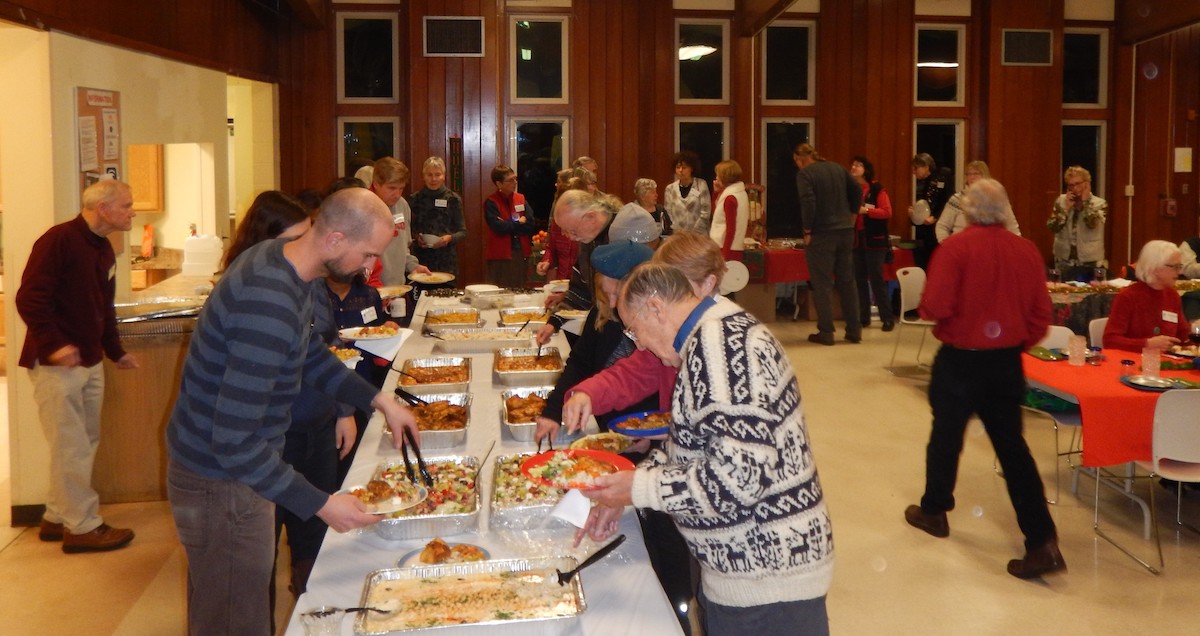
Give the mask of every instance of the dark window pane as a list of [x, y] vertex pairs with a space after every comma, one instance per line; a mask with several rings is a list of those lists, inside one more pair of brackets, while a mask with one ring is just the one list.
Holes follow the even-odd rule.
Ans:
[[516, 64], [517, 98], [558, 99], [563, 98], [563, 80], [562, 49], [563, 45], [562, 22], [540, 22], [523, 20], [517, 22], [516, 33]]
[[1094, 33], [1064, 33], [1063, 81], [1063, 103], [1078, 103], [1095, 104], [1100, 102], [1100, 75], [1101, 35]]
[[696, 153], [701, 161], [701, 165], [696, 174], [711, 184], [713, 179], [715, 165], [725, 158], [724, 139], [724, 122], [679, 122], [679, 128], [680, 150], [690, 150]]
[[766, 100], [809, 100], [808, 85], [809, 62], [808, 58], [810, 30], [807, 26], [776, 26], [767, 28], [766, 39]]
[[341, 175], [352, 177], [359, 168], [387, 156], [395, 156], [394, 140], [395, 134], [394, 125], [390, 122], [344, 122], [342, 131], [344, 154], [346, 164]]
[[557, 172], [563, 168], [562, 155], [563, 132], [561, 122], [524, 122], [517, 125], [516, 142], [517, 162], [515, 168], [519, 181], [519, 189], [525, 196], [528, 204], [532, 209], [534, 218], [543, 225], [547, 224], [551, 212], [550, 207], [554, 195]]
[[688, 58], [679, 61], [679, 99], [684, 100], [723, 100], [723, 63], [724, 55], [721, 24], [679, 24], [680, 49], [691, 54]]
[[[956, 124], [927, 123], [917, 125], [916, 140], [916, 151], [930, 154], [933, 158], [939, 172], [944, 168], [948, 169], [950, 174], [954, 173], [956, 166], [957, 151], [956, 150]], [[946, 186], [956, 190], [954, 178], [950, 178]]]
[[917, 102], [953, 102], [957, 100], [959, 71], [958, 46], [959, 31], [954, 30], [923, 29], [918, 31], [917, 78]]
[[343, 44], [344, 48], [343, 55], [344, 62], [343, 75], [345, 79], [344, 93], [346, 98], [394, 98], [393, 69], [396, 54], [392, 49], [392, 21], [387, 19], [366, 19], [346, 18], [344, 22]]
[[1064, 125], [1062, 136], [1062, 171], [1073, 165], [1078, 165], [1088, 170], [1092, 176], [1092, 190], [1098, 195], [1103, 197], [1103, 191], [1102, 175], [1099, 170], [1100, 149], [1101, 141], [1100, 135], [1101, 127], [1094, 125]]
[[769, 194], [766, 198], [767, 237], [802, 237], [803, 231], [800, 216], [796, 178], [797, 168], [792, 157], [795, 146], [810, 141], [810, 128], [808, 123], [795, 123], [778, 122], [766, 124], [766, 184]]

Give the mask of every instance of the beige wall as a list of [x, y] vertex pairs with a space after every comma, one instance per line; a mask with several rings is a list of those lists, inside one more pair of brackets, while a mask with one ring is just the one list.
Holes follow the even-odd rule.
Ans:
[[[14, 291], [34, 240], [51, 225], [72, 218], [78, 211], [78, 160], [74, 133], [75, 87], [82, 86], [120, 91], [122, 144], [197, 143], [212, 147], [214, 192], [207, 194], [211, 202], [227, 200], [226, 75], [220, 73], [61, 34], [0, 25], [0, 84], [8, 95], [21, 95], [21, 99], [0, 99], [0, 176], [5, 204], [4, 265]], [[9, 335], [7, 351], [13, 506], [42, 503], [46, 487], [46, 452], [27, 376], [16, 364], [25, 329], [8, 302], [5, 317]], [[210, 233], [218, 227], [217, 207], [224, 217], [224, 206], [209, 205], [212, 217], [201, 221]], [[129, 281], [128, 259], [118, 259], [118, 281]]]

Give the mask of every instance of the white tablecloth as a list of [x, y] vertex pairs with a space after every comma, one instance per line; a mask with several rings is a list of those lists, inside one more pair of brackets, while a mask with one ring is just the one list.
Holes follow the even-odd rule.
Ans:
[[[640, 527], [632, 508], [622, 517], [620, 530], [629, 539], [613, 554], [580, 574], [588, 608], [571, 633], [610, 636], [625, 634], [679, 634], [683, 633], [649, 562]], [[360, 603], [366, 577], [374, 570], [393, 567], [400, 556], [423, 546], [429, 540], [387, 541], [370, 529], [340, 534], [328, 531], [308, 584], [307, 592], [299, 598], [286, 632], [287, 636], [302, 636], [305, 632], [298, 615], [319, 606], [354, 607]], [[424, 456], [469, 455], [480, 458], [494, 439], [496, 443], [479, 479], [484, 503], [476, 534], [470, 533], [444, 537], [447, 541], [475, 543], [488, 551], [492, 559], [529, 558], [533, 549], [488, 529], [493, 464], [497, 456], [535, 450], [533, 444], [512, 440], [500, 420], [500, 393], [507, 388], [493, 381], [492, 353], [462, 354], [472, 359], [472, 404], [466, 444], [457, 448], [425, 450]], [[381, 445], [384, 423], [378, 412], [368, 427], [345, 483], [365, 483], [380, 462], [399, 459], [399, 452]], [[396, 361], [439, 354], [434, 339], [414, 334], [401, 348]], [[419, 335], [421, 315], [432, 306], [459, 305], [457, 299], [424, 298], [418, 303], [412, 327]], [[486, 634], [487, 628], [468, 626], [435, 630], [439, 634]], [[353, 615], [342, 621], [342, 634], [353, 634]], [[553, 343], [566, 355], [568, 348], [564, 337], [558, 333]], [[496, 310], [484, 310], [483, 315], [492, 326], [500, 316]], [[586, 540], [576, 555], [589, 553], [599, 547]], [[568, 530], [556, 532], [556, 543], [567, 545]], [[398, 375], [392, 371], [383, 388], [393, 389]]]

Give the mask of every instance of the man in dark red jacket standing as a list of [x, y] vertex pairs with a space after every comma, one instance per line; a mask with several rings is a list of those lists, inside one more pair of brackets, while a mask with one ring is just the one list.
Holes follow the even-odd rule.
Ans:
[[1025, 536], [1025, 557], [1008, 562], [1007, 571], [1024, 580], [1067, 569], [1057, 545], [1056, 527], [1047, 507], [1042, 480], [1023, 436], [1020, 405], [1026, 388], [1020, 354], [1043, 339], [1051, 322], [1052, 308], [1046, 289], [1042, 259], [1035, 245], [1004, 228], [1008, 199], [1002, 184], [989, 178], [977, 181], [965, 196], [969, 227], [943, 242], [932, 260], [919, 311], [923, 318], [936, 321], [933, 333], [943, 344], [935, 359], [929, 391], [933, 417], [931, 437], [926, 452], [926, 489], [919, 506], [909, 506], [904, 513], [908, 523], [936, 537], [948, 537], [949, 529], [946, 513], [956, 507], [953, 494], [966, 425], [971, 414], [978, 414], [994, 447], [1021, 530]]
[[484, 210], [488, 233], [485, 252], [489, 282], [506, 287], [523, 287], [525, 283], [527, 260], [531, 252], [531, 236], [537, 232], [536, 224], [530, 221], [531, 216], [524, 195], [517, 192], [517, 176], [509, 166], [499, 165], [492, 170], [491, 178], [497, 190], [485, 200]]
[[29, 369], [40, 420], [50, 446], [50, 488], [38, 537], [44, 541], [63, 541], [62, 550], [67, 553], [113, 550], [127, 544], [134, 538], [133, 530], [113, 528], [104, 523], [98, 512], [99, 498], [90, 481], [98, 443], [104, 384], [103, 357], [108, 356], [120, 370], [138, 367], [136, 359], [121, 347], [115, 319], [115, 252], [106, 237], [114, 231], [130, 231], [133, 217], [131, 187], [119, 181], [108, 180], [95, 183], [83, 191], [81, 213], [70, 221], [53, 226], [34, 243], [16, 298], [16, 307], [28, 330], [18, 364]]

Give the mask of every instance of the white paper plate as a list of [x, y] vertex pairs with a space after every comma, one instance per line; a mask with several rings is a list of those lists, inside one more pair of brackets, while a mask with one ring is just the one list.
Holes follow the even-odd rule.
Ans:
[[408, 275], [409, 280], [425, 284], [442, 284], [455, 280], [455, 275], [447, 272], [432, 272], [430, 273], [413, 273]]
[[390, 334], [362, 334], [362, 331], [368, 327], [353, 327], [341, 329], [338, 332], [340, 338], [345, 341], [364, 340], [378, 340], [396, 337], [401, 334], [398, 330], [394, 333]]
[[[420, 556], [425, 547], [420, 547], [405, 554], [398, 559], [396, 563], [397, 567], [408, 567], [430, 565], [420, 561]], [[459, 545], [471, 545], [479, 549], [483, 554], [485, 560], [490, 559], [490, 553], [484, 548], [475, 544], [450, 543], [446, 544], [452, 549]], [[455, 562], [446, 562], [450, 564]]]
[[[412, 497], [393, 497], [387, 501], [374, 504], [367, 504], [368, 512], [372, 514], [382, 515], [401, 511], [416, 506], [425, 500], [428, 495], [428, 489], [423, 485], [415, 484], [411, 486], [416, 490]], [[353, 490], [365, 487], [360, 484], [338, 490], [335, 494], [352, 494]]]
[[913, 224], [918, 225], [923, 225], [930, 216], [931, 212], [928, 201], [922, 199], [915, 202], [910, 213], [910, 218]]
[[739, 291], [747, 285], [749, 281], [749, 271], [743, 263], [738, 261], [726, 261], [726, 272], [719, 287], [719, 293], [723, 295]]

